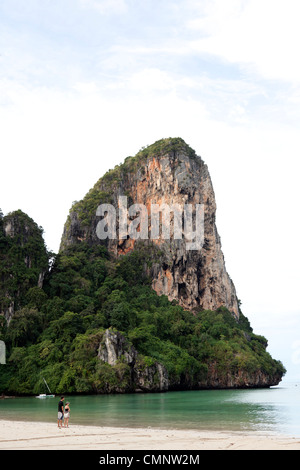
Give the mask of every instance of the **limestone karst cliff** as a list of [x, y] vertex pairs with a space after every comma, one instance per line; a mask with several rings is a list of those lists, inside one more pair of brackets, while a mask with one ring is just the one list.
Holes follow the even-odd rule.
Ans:
[[[103, 176], [81, 201], [73, 204], [65, 225], [59, 254], [48, 253], [42, 235], [42, 229], [21, 210], [3, 217], [0, 212], [0, 341], [5, 342], [7, 362], [0, 377], [0, 394], [37, 394], [43, 392], [44, 376], [53, 393], [117, 393], [228, 388], [267, 387], [278, 384], [285, 372], [284, 366], [267, 352], [267, 339], [254, 333], [248, 320], [239, 309], [235, 288], [227, 272], [215, 221], [216, 203], [207, 166], [182, 139], [164, 139], [142, 150], [134, 157], [130, 157]], [[153, 219], [152, 207], [161, 209], [164, 203], [167, 208], [187, 207], [199, 209], [200, 223], [192, 216], [190, 228], [186, 231], [186, 212], [171, 211], [169, 228], [171, 237], [163, 236], [164, 222], [163, 213]], [[195, 228], [200, 230], [200, 245], [190, 246]], [[184, 227], [182, 234], [177, 232], [178, 226]]]
[[[183, 140], [178, 138], [161, 140], [141, 151], [134, 157], [128, 157], [123, 164], [116, 167], [99, 180], [83, 200], [73, 205], [65, 225], [61, 246], [61, 252], [67, 247], [84, 241], [90, 244], [99, 244], [104, 242], [97, 237], [97, 227], [100, 217], [95, 214], [99, 204], [110, 203], [116, 208], [118, 217], [118, 206], [120, 196], [127, 198], [128, 205], [141, 204], [148, 209], [149, 244], [153, 243], [160, 248], [160, 257], [151, 267], [152, 286], [159, 295], [164, 294], [171, 300], [178, 300], [179, 304], [190, 310], [198, 307], [213, 310], [225, 305], [238, 319], [239, 311], [235, 287], [227, 272], [216, 225], [216, 202], [213, 188], [207, 165]], [[150, 208], [152, 204], [182, 207], [186, 204], [191, 206], [204, 205], [204, 243], [201, 249], [187, 250], [185, 239], [163, 238], [160, 230], [158, 239], [150, 239], [151, 231], [151, 212]], [[104, 240], [109, 250], [117, 256], [121, 256], [134, 250], [136, 240], [129, 236], [122, 238]]]

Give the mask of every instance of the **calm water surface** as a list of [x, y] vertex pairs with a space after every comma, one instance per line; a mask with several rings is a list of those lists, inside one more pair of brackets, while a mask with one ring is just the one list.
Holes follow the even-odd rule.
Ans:
[[[74, 396], [65, 396], [65, 401], [70, 401], [71, 411], [70, 423], [89, 425], [135, 427], [154, 427], [180, 429], [254, 431], [300, 436], [300, 384], [283, 382], [279, 386], [268, 389], [238, 390], [213, 390], [174, 392], [151, 394], [144, 393], [120, 395]], [[33, 397], [0, 400], [0, 419], [55, 422], [57, 418], [57, 404], [60, 397], [41, 399]]]

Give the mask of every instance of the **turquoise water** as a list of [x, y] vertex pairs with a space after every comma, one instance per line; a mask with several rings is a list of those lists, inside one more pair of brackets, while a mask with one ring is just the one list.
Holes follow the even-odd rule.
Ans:
[[[74, 396], [65, 396], [65, 401], [70, 401], [71, 411], [70, 423], [88, 425], [132, 427], [153, 427], [175, 429], [254, 431], [288, 435], [300, 437], [300, 384], [290, 383], [283, 383], [278, 386], [267, 389], [237, 390], [212, 390], [173, 392], [149, 394], [144, 393], [120, 395]], [[55, 422], [57, 418], [57, 405], [59, 397], [43, 399], [32, 397], [0, 400], [0, 419]]]

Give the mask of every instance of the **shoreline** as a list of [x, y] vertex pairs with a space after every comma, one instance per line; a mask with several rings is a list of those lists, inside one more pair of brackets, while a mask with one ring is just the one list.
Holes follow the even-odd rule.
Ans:
[[112, 451], [129, 450], [300, 450], [300, 437], [292, 437], [280, 435], [268, 435], [255, 432], [207, 431], [148, 428], [132, 428], [80, 425], [70, 423], [68, 428], [59, 429], [56, 422], [13, 421], [0, 419], [0, 450], [108, 450]]

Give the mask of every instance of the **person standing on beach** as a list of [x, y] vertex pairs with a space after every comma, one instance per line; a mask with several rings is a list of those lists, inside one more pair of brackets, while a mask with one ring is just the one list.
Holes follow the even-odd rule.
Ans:
[[63, 412], [63, 404], [64, 398], [62, 395], [61, 399], [58, 404], [58, 427], [62, 428]]
[[64, 427], [68, 427], [68, 425], [70, 414], [70, 406], [69, 402], [66, 402], [64, 413]]

